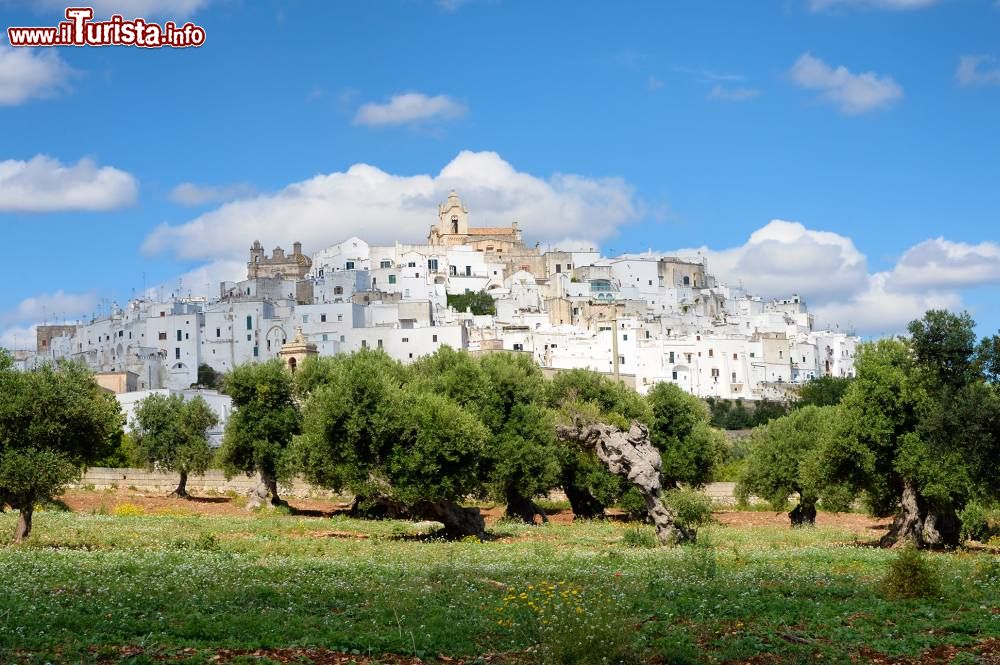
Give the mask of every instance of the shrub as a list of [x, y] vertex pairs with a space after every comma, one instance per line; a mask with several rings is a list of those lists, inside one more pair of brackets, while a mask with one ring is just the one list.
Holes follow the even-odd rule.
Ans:
[[989, 507], [979, 502], [974, 501], [967, 504], [959, 515], [962, 523], [961, 540], [973, 540], [985, 543], [995, 536], [1000, 534], [1000, 512], [994, 507]]
[[911, 544], [907, 544], [891, 562], [888, 571], [881, 584], [881, 590], [886, 597], [892, 599], [906, 599], [930, 597], [938, 594], [941, 586], [938, 572], [922, 553]]
[[664, 494], [664, 502], [674, 513], [676, 524], [685, 529], [695, 529], [700, 526], [710, 523], [712, 519], [712, 504], [711, 499], [702, 493], [694, 490], [681, 489], [679, 490], [670, 490]]
[[618, 597], [592, 588], [584, 588], [573, 583], [543, 581], [537, 584], [529, 584], [521, 590], [513, 589], [504, 597], [502, 605], [497, 608], [498, 624], [522, 633], [537, 643], [538, 654], [541, 662], [554, 665], [580, 665], [612, 663], [630, 663], [635, 661], [635, 622]]
[[625, 546], [640, 548], [653, 548], [658, 547], [659, 543], [655, 534], [651, 529], [644, 527], [630, 527], [625, 530], [622, 542]]

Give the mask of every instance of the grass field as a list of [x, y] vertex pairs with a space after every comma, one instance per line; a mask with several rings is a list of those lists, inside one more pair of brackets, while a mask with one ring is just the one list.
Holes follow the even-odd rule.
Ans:
[[[97, 512], [38, 512], [33, 536], [26, 545], [0, 548], [0, 662], [416, 662], [598, 662], [619, 653], [628, 662], [681, 663], [712, 662], [925, 662], [1000, 663], [1000, 559], [979, 551], [929, 555], [942, 585], [932, 598], [890, 601], [879, 586], [895, 553], [864, 545], [876, 536], [831, 525], [792, 531], [779, 523], [760, 526], [713, 525], [700, 531], [700, 544], [670, 549], [629, 546], [648, 539], [634, 533], [647, 527], [604, 521], [532, 527], [503, 522], [490, 527], [495, 539], [487, 542], [443, 542], [424, 538], [424, 527], [412, 523], [274, 514], [204, 514], [178, 506], [151, 515], [149, 510], [127, 502]], [[0, 531], [12, 531], [15, 515], [0, 514]]]

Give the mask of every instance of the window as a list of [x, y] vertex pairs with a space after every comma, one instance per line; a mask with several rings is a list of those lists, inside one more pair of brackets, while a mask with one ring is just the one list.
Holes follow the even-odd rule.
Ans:
[[754, 358], [755, 356], [755, 352], [750, 352], [749, 354], [750, 358]]
[[619, 356], [619, 363], [620, 365], [624, 365], [625, 363], [625, 356]]
[[515, 343], [514, 345], [513, 343], [513, 350], [516, 351], [523, 351], [523, 344], [519, 343]]
[[343, 321], [343, 314], [338, 314], [337, 316], [337, 320], [338, 322]]
[[181, 355], [181, 350], [178, 346], [176, 349], [175, 347], [175, 359], [180, 359]]
[[708, 351], [708, 356], [710, 357], [714, 357], [714, 350], [710, 348]]
[[166, 340], [167, 338], [167, 333], [165, 332], [160, 332], [158, 335], [158, 339], [161, 340]]
[[678, 373], [675, 371], [673, 371], [672, 374], [672, 380], [676, 381], [678, 378]]
[[339, 341], [342, 343], [346, 342], [345, 341], [345, 336], [343, 335], [341, 335]]
[[650, 339], [651, 335], [649, 329], [645, 330], [645, 337], [646, 339]]
[[623, 341], [627, 341], [628, 340], [628, 336], [627, 334], [623, 334]]
[[734, 352], [732, 355], [734, 361], [738, 359], [738, 354]]
[[555, 272], [556, 274], [560, 274], [562, 272], [562, 268], [561, 264], [556, 264], [555, 267]]
[[320, 315], [320, 321], [322, 322], [326, 322], [327, 320], [327, 315], [324, 313]]
[[355, 262], [353, 261], [347, 261], [345, 264], [345, 269], [348, 270], [354, 270], [355, 268]]
[[736, 372], [732, 372], [731, 375], [731, 382], [735, 383], [737, 381], [737, 377]]
[[361, 348], [366, 349], [367, 347], [367, 340], [362, 340], [361, 343]]
[[246, 329], [251, 331], [253, 327], [252, 322], [252, 317], [253, 316], [249, 315], [246, 318]]
[[437, 342], [438, 340], [438, 336], [437, 334], [433, 334], [432, 337], [432, 342]]
[[433, 258], [428, 260], [428, 269], [432, 271], [438, 271], [438, 258]]
[[383, 341], [382, 339], [378, 339], [377, 342], [377, 347], [381, 349], [382, 347], [383, 349]]
[[341, 286], [338, 286], [334, 287], [334, 294], [337, 295], [342, 295], [343, 293], [343, 287]]
[[189, 333], [185, 333], [184, 338], [185, 336], [185, 340], [188, 340], [189, 338]]
[[719, 369], [714, 367], [711, 371], [711, 375], [714, 379], [719, 377]]
[[411, 261], [412, 262], [408, 262], [407, 267], [414, 268], [416, 267], [416, 263]]
[[387, 268], [391, 268], [392, 264], [391, 260], [381, 260], [380, 263], [380, 268], [386, 269]]
[[690, 284], [690, 277], [688, 276], [684, 276], [683, 279], [683, 285], [685, 286], [689, 286]]
[[318, 275], [321, 279], [324, 275], [324, 271], [321, 267], [318, 272]]
[[159, 314], [160, 317], [164, 317], [165, 315], [165, 311], [160, 311]]
[[674, 363], [675, 361], [675, 352], [671, 351], [669, 354], [669, 361], [670, 363]]
[[221, 328], [216, 328], [216, 338], [220, 338], [221, 336]]
[[308, 314], [304, 314], [302, 317], [302, 323], [304, 324], [308, 324], [309, 320], [309, 316]]
[[328, 335], [324, 333], [323, 335], [322, 333], [322, 341], [324, 341], [324, 342], [328, 341]]
[[652, 286], [652, 280], [648, 280], [648, 285], [651, 286]]
[[247, 334], [247, 340], [248, 342], [251, 341], [252, 338], [251, 334]]
[[182, 331], [178, 329], [177, 331], [176, 329], [176, 339], [177, 341], [181, 341], [182, 339]]
[[453, 265], [452, 265], [450, 266], [449, 267], [449, 272], [451, 276], [457, 276], [457, 266]]
[[403, 337], [401, 341], [403, 342], [401, 343], [407, 343], [409, 342], [409, 338], [405, 337]]
[[396, 275], [391, 273], [388, 277], [388, 283], [391, 284], [396, 284]]
[[259, 348], [258, 346], [254, 346], [253, 349], [253, 356], [255, 357], [259, 357]]
[[779, 359], [782, 359], [783, 357], [783, 351], [779, 350]]

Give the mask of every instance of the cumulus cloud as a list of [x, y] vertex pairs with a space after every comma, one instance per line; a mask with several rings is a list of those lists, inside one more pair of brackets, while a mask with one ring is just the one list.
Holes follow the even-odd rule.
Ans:
[[27, 298], [18, 303], [13, 309], [0, 313], [0, 323], [20, 323], [39, 320], [74, 319], [86, 313], [90, 312], [97, 303], [97, 299], [95, 293], [68, 293], [60, 290], [53, 293], [43, 294]]
[[811, 230], [800, 223], [781, 220], [773, 220], [752, 234], [746, 243], [737, 247], [719, 250], [705, 247], [694, 250], [680, 250], [682, 255], [700, 253], [708, 258], [710, 271], [729, 284], [742, 283], [750, 292], [767, 298], [782, 297], [796, 292], [815, 302], [828, 302], [842, 298], [863, 288], [868, 276], [866, 258], [855, 246], [850, 238], [831, 232]]
[[956, 74], [957, 81], [962, 85], [1000, 85], [1000, 65], [994, 57], [986, 55], [964, 55], [960, 59]]
[[11, 309], [0, 313], [0, 348], [15, 349], [34, 349], [36, 341], [36, 330], [38, 322], [57, 322], [77, 320], [92, 312], [98, 303], [95, 293], [67, 293], [60, 290], [53, 293], [42, 294], [24, 299]]
[[870, 276], [864, 289], [840, 301], [825, 303], [811, 309], [818, 328], [833, 328], [838, 325], [841, 330], [852, 330], [867, 336], [884, 336], [903, 332], [909, 322], [920, 317], [929, 309], [941, 309], [962, 310], [962, 298], [957, 292], [948, 290], [932, 291], [899, 291], [891, 288], [891, 277], [886, 273], [877, 273]]
[[54, 50], [19, 48], [0, 46], [0, 106], [16, 106], [33, 99], [48, 98], [68, 89], [68, 81], [74, 72], [59, 56]]
[[717, 83], [711, 90], [708, 95], [709, 99], [721, 101], [727, 101], [736, 102], [747, 101], [756, 97], [760, 94], [760, 90], [744, 87], [727, 87]]
[[180, 225], [161, 225], [147, 237], [143, 248], [148, 254], [169, 251], [184, 259], [212, 260], [218, 258], [244, 260], [252, 240], [259, 239], [267, 245], [302, 240], [306, 251], [313, 252], [356, 234], [371, 243], [422, 242], [437, 219], [437, 205], [446, 199], [450, 189], [456, 189], [470, 212], [470, 222], [477, 226], [498, 226], [517, 221], [529, 240], [545, 242], [583, 235], [599, 240], [614, 235], [619, 227], [638, 218], [640, 208], [630, 184], [619, 178], [597, 178], [557, 173], [545, 178], [517, 170], [494, 152], [462, 152], [436, 175], [395, 175], [366, 164], [357, 164], [342, 172], [323, 174], [288, 186], [278, 192], [228, 203]]
[[1000, 244], [993, 242], [984, 242], [977, 244], [953, 242], [940, 237], [922, 242], [906, 250], [889, 277], [890, 286], [900, 289], [934, 289], [968, 287], [1000, 282]]
[[188, 182], [184, 182], [173, 188], [168, 197], [177, 204], [188, 206], [199, 206], [210, 204], [220, 203], [250, 196], [254, 194], [256, 190], [253, 186], [247, 183], [237, 183], [225, 185], [198, 185]]
[[99, 167], [91, 159], [82, 159], [74, 165], [65, 166], [57, 160], [44, 155], [39, 155], [27, 161], [12, 160], [0, 161], [0, 212], [29, 212], [34, 213], [78, 210], [101, 211], [117, 209], [134, 203], [137, 195], [137, 181], [132, 175], [109, 166]]
[[359, 108], [354, 118], [354, 124], [376, 127], [425, 124], [429, 122], [463, 117], [467, 112], [467, 107], [447, 95], [430, 96], [417, 92], [393, 95], [386, 103], [365, 103]]
[[748, 293], [766, 298], [786, 297], [796, 293], [805, 298], [819, 328], [851, 329], [868, 337], [903, 332], [907, 323], [933, 308], [962, 309], [962, 288], [1000, 283], [1000, 245], [994, 242], [970, 244], [949, 241], [943, 238], [931, 239], [909, 247], [891, 270], [869, 273], [867, 260], [850, 238], [833, 232], [812, 230], [797, 222], [774, 220], [753, 233], [745, 243], [736, 247], [683, 249], [670, 254], [684, 256], [700, 255], [707, 258], [709, 269], [722, 283], [743, 286]]
[[846, 67], [840, 66], [833, 68], [820, 59], [806, 52], [794, 63], [789, 73], [792, 81], [802, 88], [820, 92], [820, 99], [836, 106], [843, 114], [854, 115], [889, 107], [903, 98], [903, 88], [889, 76], [882, 76], [872, 72], [857, 74], [851, 73]]
[[236, 282], [246, 278], [247, 270], [247, 261], [221, 259], [211, 261], [185, 272], [174, 278], [146, 289], [146, 297], [153, 299], [159, 299], [168, 298], [172, 295], [180, 296], [199, 296], [218, 297], [220, 292], [219, 287], [221, 282], [229, 281]]
[[928, 7], [936, 4], [941, 0], [809, 0], [809, 6], [812, 11], [821, 11], [838, 8], [855, 8], [895, 10], [899, 11], [919, 9]]

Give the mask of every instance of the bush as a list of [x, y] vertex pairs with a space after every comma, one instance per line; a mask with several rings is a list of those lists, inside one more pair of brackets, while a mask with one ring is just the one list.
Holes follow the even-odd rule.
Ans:
[[1000, 535], [1000, 511], [995, 507], [990, 507], [978, 502], [974, 501], [967, 504], [959, 515], [962, 525], [961, 540], [973, 540], [985, 543], [995, 536]]
[[907, 544], [891, 562], [886, 575], [881, 584], [881, 590], [886, 597], [892, 599], [903, 599], [922, 598], [936, 596], [940, 591], [941, 586], [938, 572], [922, 553], [911, 544]]
[[709, 497], [698, 491], [686, 489], [670, 490], [664, 494], [664, 502], [669, 509], [673, 511], [676, 524], [682, 528], [693, 530], [700, 526], [710, 523], [712, 519], [712, 503]]
[[651, 529], [643, 527], [630, 527], [625, 530], [622, 542], [626, 546], [638, 548], [653, 548], [658, 547], [659, 543], [655, 534]]

